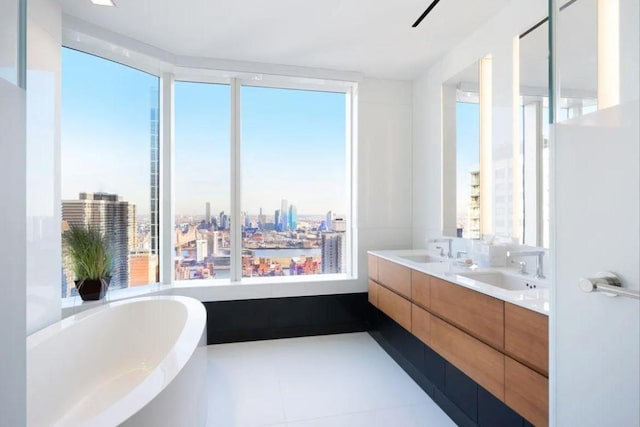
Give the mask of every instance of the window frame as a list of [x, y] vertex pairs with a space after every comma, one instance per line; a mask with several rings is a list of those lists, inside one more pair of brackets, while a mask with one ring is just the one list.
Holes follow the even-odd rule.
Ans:
[[[204, 66], [187, 67], [176, 65], [176, 58], [168, 58], [162, 55], [152, 56], [121, 48], [114, 48], [114, 44], [92, 36], [86, 35], [64, 28], [62, 48], [68, 48], [127, 66], [158, 77], [160, 81], [159, 104], [159, 256], [160, 282], [150, 286], [150, 292], [162, 287], [190, 287], [197, 286], [284, 283], [299, 283], [356, 280], [358, 276], [357, 235], [357, 153], [358, 81], [339, 78], [316, 76], [311, 73], [306, 77], [299, 75], [298, 70], [290, 75], [275, 73], [264, 74], [251, 71], [236, 70], [232, 71]], [[345, 217], [347, 224], [347, 251], [345, 272], [338, 274], [320, 274], [309, 276], [254, 278], [242, 278], [242, 239], [240, 219], [241, 207], [241, 107], [240, 92], [242, 86], [250, 86], [341, 93], [345, 94], [345, 159], [347, 206]], [[175, 236], [174, 230], [175, 214], [175, 81], [230, 85], [230, 145], [231, 246], [231, 279], [183, 280], [174, 280]]]

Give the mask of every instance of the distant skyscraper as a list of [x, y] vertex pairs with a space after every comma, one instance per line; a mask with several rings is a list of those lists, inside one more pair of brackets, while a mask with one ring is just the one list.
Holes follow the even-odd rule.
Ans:
[[265, 226], [266, 222], [266, 217], [263, 213], [263, 211], [261, 207], [260, 209], [260, 213], [258, 219], [258, 226], [259, 228], [263, 228]]
[[289, 229], [288, 216], [288, 203], [286, 199], [282, 199], [281, 202], [281, 210], [280, 210], [282, 218], [281, 222], [282, 226], [282, 231], [285, 231]]
[[276, 210], [274, 214], [274, 218], [275, 228], [277, 231], [281, 231], [282, 229], [281, 225], [280, 210]]
[[123, 201], [116, 194], [96, 193], [80, 193], [79, 200], [66, 200], [62, 202], [62, 219], [70, 226], [76, 226], [95, 229], [103, 233], [106, 237], [113, 254], [113, 268], [110, 288], [126, 288], [129, 284], [129, 254], [134, 238], [131, 224], [136, 224], [131, 216], [136, 214], [130, 203]]
[[221, 211], [220, 214], [219, 229], [221, 230], [225, 230], [229, 229], [230, 225], [229, 217], [223, 212], [225, 211]]
[[152, 88], [150, 98], [150, 191], [150, 248], [151, 254], [157, 255], [159, 252], [159, 117], [158, 113], [159, 107], [159, 96], [157, 88]]
[[344, 233], [322, 233], [321, 241], [322, 255], [321, 265], [323, 274], [343, 273], [342, 269], [344, 264], [345, 248], [345, 244], [346, 242]]
[[289, 222], [289, 229], [292, 230], [296, 230], [297, 228], [297, 210], [296, 206], [292, 204], [292, 205], [289, 206], [289, 214], [288, 218]]
[[196, 260], [198, 263], [203, 262], [208, 255], [207, 251], [208, 247], [207, 240], [196, 240]]
[[208, 224], [212, 223], [211, 222], [211, 206], [210, 202], [206, 202], [205, 211], [205, 222]]
[[137, 249], [138, 240], [137, 237], [137, 229], [136, 208], [135, 204], [128, 204], [129, 214], [128, 212], [129, 222], [128, 232], [129, 238], [129, 249], [128, 247], [129, 252], [135, 252]]
[[335, 231], [336, 232], [345, 232], [346, 230], [346, 221], [342, 218], [334, 218], [331, 224], [331, 230]]
[[326, 215], [325, 226], [326, 226], [326, 230], [329, 231], [332, 229], [332, 224], [333, 216], [332, 211], [328, 211]]

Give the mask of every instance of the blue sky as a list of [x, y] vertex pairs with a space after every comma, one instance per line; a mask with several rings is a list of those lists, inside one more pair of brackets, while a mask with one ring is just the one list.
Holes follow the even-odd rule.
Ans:
[[[329, 210], [343, 214], [346, 208], [345, 161], [345, 94], [250, 87], [243, 87], [241, 93], [242, 175], [242, 209], [256, 215], [260, 206], [270, 216], [279, 206], [282, 198], [297, 205], [299, 215], [324, 213]], [[159, 78], [122, 65], [69, 49], [63, 49], [62, 100], [62, 199], [75, 199], [80, 191], [94, 192], [99, 191], [113, 192], [136, 204], [138, 215], [149, 212], [149, 117], [153, 91], [158, 89]], [[175, 91], [175, 154], [176, 214], [204, 214], [205, 202], [211, 202], [212, 212], [229, 211], [229, 86], [177, 81]]]

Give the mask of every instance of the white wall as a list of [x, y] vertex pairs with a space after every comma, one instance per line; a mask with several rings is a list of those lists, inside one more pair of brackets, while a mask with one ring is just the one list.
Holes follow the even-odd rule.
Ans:
[[60, 320], [61, 281], [60, 158], [60, 130], [61, 16], [59, 2], [52, 0], [29, 0], [28, 6], [27, 107], [27, 311], [27, 334]]
[[[26, 220], [26, 124], [26, 93], [22, 90], [0, 77], [0, 233], [2, 240], [0, 247], [0, 270], [2, 274], [0, 304], [0, 424], [10, 426], [21, 426], [26, 424], [26, 296], [25, 290], [26, 280]], [[0, 14], [0, 28], [4, 25], [4, 16]]]
[[[513, 39], [547, 15], [547, 2], [536, 0], [517, 0], [509, 3], [504, 9], [469, 36], [413, 82], [413, 195], [413, 248], [425, 248], [427, 238], [441, 235], [443, 222], [442, 209], [443, 194], [442, 189], [441, 98], [441, 88], [443, 83], [468, 66], [488, 54], [492, 55], [492, 70], [493, 102], [492, 111], [493, 175], [510, 173], [514, 127], [512, 119], [514, 98], [512, 94], [513, 80]], [[496, 211], [495, 202], [491, 210]]]
[[[640, 426], [640, 301], [622, 297], [611, 298], [597, 293], [584, 294], [578, 287], [580, 277], [594, 277], [598, 272], [610, 270], [620, 276], [625, 288], [640, 290], [640, 126], [639, 122], [640, 46], [640, 7], [637, 0], [620, 0], [621, 29], [621, 105], [555, 125], [551, 132], [556, 132], [551, 146], [555, 161], [554, 194], [555, 208], [555, 294], [552, 299], [555, 315], [551, 324], [551, 369], [555, 376], [552, 386], [556, 409], [555, 425], [605, 426]], [[595, 31], [594, 27], [584, 31]]]

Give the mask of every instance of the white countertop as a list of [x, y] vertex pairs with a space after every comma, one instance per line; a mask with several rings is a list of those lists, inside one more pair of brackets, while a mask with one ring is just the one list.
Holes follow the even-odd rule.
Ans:
[[[440, 258], [441, 262], [425, 263], [412, 261], [401, 257], [427, 255], [434, 256], [434, 251], [423, 250], [391, 250], [369, 251], [370, 254], [421, 272], [473, 290], [490, 296], [548, 316], [549, 312], [550, 281], [535, 279], [531, 276], [522, 276], [516, 268], [494, 268], [473, 268], [457, 265], [446, 258]], [[499, 272], [505, 275], [532, 281], [543, 287], [539, 287], [535, 289], [519, 290], [508, 290], [459, 275], [472, 272]]]

